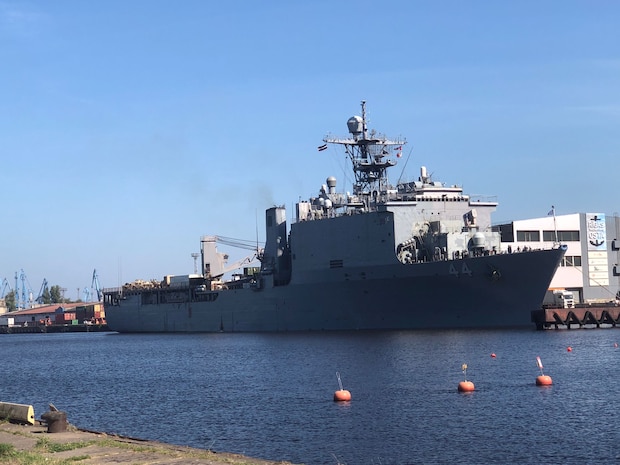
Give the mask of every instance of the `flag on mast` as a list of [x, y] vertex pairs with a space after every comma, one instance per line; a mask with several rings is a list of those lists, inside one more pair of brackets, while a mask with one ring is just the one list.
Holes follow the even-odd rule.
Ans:
[[543, 368], [542, 362], [540, 357], [538, 356], [537, 355], [536, 360], [538, 368], [542, 370]]

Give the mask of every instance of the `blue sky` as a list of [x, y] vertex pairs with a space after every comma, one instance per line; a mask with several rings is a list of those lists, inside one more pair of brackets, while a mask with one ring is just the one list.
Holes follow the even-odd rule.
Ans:
[[[105, 1], [0, 1], [0, 197], [4, 206], [0, 239], [0, 276], [14, 285], [14, 273], [23, 271], [36, 298], [43, 280], [67, 289], [66, 296], [76, 300], [79, 288], [90, 287], [94, 268], [104, 288], [125, 282], [194, 272], [193, 252], [199, 252], [199, 236], [211, 234], [251, 240], [264, 239], [264, 209], [285, 204], [291, 219], [295, 202], [316, 194], [328, 175], [335, 175], [341, 190], [350, 190], [342, 156], [335, 148], [316, 152], [325, 134], [346, 135], [346, 119], [360, 112], [360, 100], [367, 100], [370, 126], [391, 137], [406, 136], [408, 145], [391, 178], [405, 177], [415, 179], [424, 164], [436, 179], [463, 186], [468, 193], [497, 196], [496, 222], [544, 216], [554, 204], [558, 215], [579, 212], [617, 213], [620, 209], [620, 3], [613, 1], [312, 1]], [[246, 252], [229, 251], [234, 258]]]

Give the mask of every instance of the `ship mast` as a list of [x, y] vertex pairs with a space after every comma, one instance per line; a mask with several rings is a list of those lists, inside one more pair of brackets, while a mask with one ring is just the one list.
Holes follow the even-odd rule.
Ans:
[[389, 185], [387, 174], [387, 168], [395, 166], [396, 162], [388, 157], [396, 154], [395, 150], [402, 151], [402, 145], [406, 144], [406, 140], [389, 140], [383, 135], [378, 133], [374, 130], [368, 131], [366, 115], [366, 101], [361, 101], [362, 116], [352, 116], [347, 122], [348, 130], [352, 137], [348, 138], [337, 138], [325, 137], [323, 142], [343, 145], [348, 158], [351, 160], [355, 178], [353, 189], [354, 194], [362, 198], [365, 206], [369, 208], [378, 202], [387, 200], [387, 192]]

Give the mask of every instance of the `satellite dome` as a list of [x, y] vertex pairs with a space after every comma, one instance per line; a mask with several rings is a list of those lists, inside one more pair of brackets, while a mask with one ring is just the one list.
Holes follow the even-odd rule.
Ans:
[[473, 235], [472, 240], [472, 246], [475, 248], [483, 248], [485, 243], [485, 237], [484, 233], [480, 232], [477, 232]]
[[351, 134], [356, 135], [362, 134], [363, 130], [363, 121], [361, 117], [359, 116], [352, 116], [347, 122], [348, 129]]

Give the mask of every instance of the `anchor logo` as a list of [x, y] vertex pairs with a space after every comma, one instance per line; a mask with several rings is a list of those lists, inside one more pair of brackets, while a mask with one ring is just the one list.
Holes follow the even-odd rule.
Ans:
[[601, 214], [597, 215], [593, 215], [588, 221], [587, 229], [588, 241], [589, 245], [597, 249], [601, 248], [605, 243], [606, 238], [605, 229], [605, 216]]

